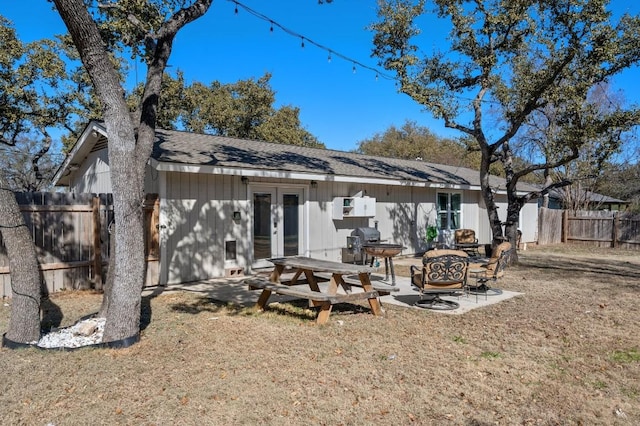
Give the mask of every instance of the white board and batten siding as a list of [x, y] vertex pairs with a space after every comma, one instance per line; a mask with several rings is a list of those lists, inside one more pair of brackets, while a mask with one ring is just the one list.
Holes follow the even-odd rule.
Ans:
[[71, 192], [82, 193], [111, 193], [110, 172], [107, 149], [92, 152], [88, 155], [86, 161], [83, 162], [78, 170], [73, 172], [73, 176], [70, 182], [70, 188]]
[[[249, 248], [246, 232], [249, 227], [249, 218], [247, 207], [247, 185], [242, 184], [239, 176], [181, 173], [167, 173], [161, 186], [160, 221], [161, 265], [160, 277], [161, 283], [170, 283], [185, 282], [224, 276], [226, 267], [247, 262], [246, 253]], [[237, 241], [237, 259], [230, 263], [225, 261], [225, 241]], [[234, 220], [233, 215], [235, 211], [240, 212], [240, 220]]]
[[[77, 170], [73, 171], [73, 175], [70, 181], [69, 190], [76, 193], [84, 193], [107, 194], [112, 192], [109, 161], [107, 148], [91, 152]], [[145, 193], [152, 194], [158, 193], [159, 179], [159, 173], [148, 166], [147, 167], [145, 178]]]
[[435, 214], [429, 219], [433, 206], [434, 194], [433, 190], [408, 186], [398, 186], [387, 185], [383, 186], [372, 186], [369, 191], [377, 198], [377, 214], [375, 219], [378, 223], [381, 239], [388, 243], [395, 244], [400, 244], [406, 247], [402, 254], [414, 253], [425, 249], [424, 244], [424, 235], [427, 222], [435, 220]]
[[[490, 243], [491, 234], [483, 201], [479, 191], [435, 188], [427, 186], [370, 184], [349, 182], [319, 181], [313, 186], [310, 181], [281, 178], [251, 177], [249, 183], [243, 183], [240, 175], [147, 170], [147, 192], [159, 194], [160, 202], [159, 224], [160, 228], [160, 284], [195, 281], [221, 277], [231, 268], [240, 269], [246, 273], [251, 273], [252, 255], [252, 190], [262, 186], [300, 188], [303, 195], [303, 242], [300, 253], [314, 258], [341, 261], [348, 238], [356, 227], [378, 227], [382, 240], [407, 247], [401, 254], [410, 255], [426, 250], [425, 231], [428, 224], [435, 224], [437, 213], [437, 192], [461, 192], [461, 227], [475, 229], [480, 243]], [[108, 162], [105, 150], [90, 153], [83, 169], [74, 174], [71, 189], [76, 192], [111, 192]], [[333, 214], [333, 202], [336, 197], [349, 197], [359, 195], [375, 198], [375, 213], [371, 216], [349, 217], [336, 220]], [[537, 204], [529, 203], [523, 210], [523, 216], [528, 218], [527, 223], [522, 223], [523, 241], [535, 241], [537, 230]], [[236, 245], [236, 259], [225, 259], [225, 245], [234, 241]], [[499, 217], [506, 215], [506, 197], [498, 195]], [[240, 213], [235, 219], [234, 212]]]
[[519, 228], [522, 232], [521, 243], [533, 243], [538, 241], [538, 206], [537, 201], [525, 204], [521, 210]]

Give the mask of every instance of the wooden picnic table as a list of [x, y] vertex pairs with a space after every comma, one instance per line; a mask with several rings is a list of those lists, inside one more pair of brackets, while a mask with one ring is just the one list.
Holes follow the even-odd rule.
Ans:
[[[269, 278], [250, 278], [245, 280], [251, 289], [263, 289], [256, 306], [263, 311], [272, 293], [274, 293], [308, 299], [311, 305], [320, 307], [316, 322], [322, 324], [327, 323], [333, 304], [367, 299], [374, 315], [382, 315], [383, 312], [378, 298], [379, 294], [371, 283], [370, 276], [374, 269], [365, 265], [349, 264], [300, 256], [294, 256], [269, 259], [275, 266]], [[350, 285], [345, 282], [345, 276], [357, 276], [363, 291], [344, 294], [338, 294], [338, 288], [350, 289]], [[317, 274], [330, 274], [329, 285], [324, 293], [319, 286]], [[293, 272], [293, 277], [287, 281], [282, 278], [285, 270]], [[300, 279], [303, 274], [306, 280]]]

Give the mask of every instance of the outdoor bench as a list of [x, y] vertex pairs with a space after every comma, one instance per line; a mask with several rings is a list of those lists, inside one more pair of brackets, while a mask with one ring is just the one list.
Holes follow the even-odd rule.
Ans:
[[[291, 256], [267, 259], [275, 265], [269, 277], [253, 277], [245, 280], [250, 289], [263, 289], [256, 305], [260, 310], [264, 310], [272, 293], [310, 300], [309, 304], [320, 308], [316, 321], [317, 325], [327, 323], [333, 304], [363, 300], [367, 300], [373, 315], [378, 316], [384, 315], [378, 298], [380, 293], [374, 289], [370, 281], [370, 275], [372, 268], [360, 265], [355, 265], [301, 256]], [[341, 277], [354, 275], [358, 276], [363, 292], [349, 292], [347, 286]], [[319, 286], [317, 273], [330, 273], [330, 278], [326, 288]], [[283, 282], [283, 275], [285, 271], [295, 273], [291, 279]], [[338, 294], [338, 286], [345, 287], [346, 294]], [[297, 280], [304, 276], [305, 284]]]
[[310, 289], [291, 286], [282, 284], [274, 283], [265, 278], [260, 277], [244, 279], [249, 286], [250, 291], [258, 289], [267, 290], [274, 293], [298, 298], [307, 299], [320, 305], [324, 303], [335, 304], [372, 297], [378, 297], [378, 292], [374, 291], [352, 294], [340, 294], [332, 295], [320, 292], [314, 291]]
[[[379, 296], [384, 296], [388, 295], [392, 292], [400, 291], [399, 287], [384, 283], [377, 280], [371, 280], [372, 288], [378, 292]], [[362, 287], [361, 281], [357, 278], [343, 276], [342, 278], [345, 284]], [[316, 276], [320, 278], [326, 279], [330, 279], [331, 274], [321, 273], [317, 273]]]

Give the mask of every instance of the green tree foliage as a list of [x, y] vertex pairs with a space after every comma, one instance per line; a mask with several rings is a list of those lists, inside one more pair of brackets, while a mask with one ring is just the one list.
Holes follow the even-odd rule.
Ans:
[[[27, 43], [21, 41], [11, 23], [0, 15], [0, 130], [5, 143], [12, 144], [19, 138], [39, 141], [41, 148], [47, 139], [43, 136], [54, 128], [62, 132], [61, 141], [66, 148], [70, 148], [89, 119], [101, 119], [101, 106], [95, 94], [90, 80], [79, 59], [78, 54], [68, 35], [58, 35], [51, 38]], [[9, 152], [17, 152], [14, 148]], [[34, 146], [30, 144], [31, 152]]]
[[[302, 146], [325, 148], [320, 142], [301, 125], [298, 107], [284, 106], [278, 109], [274, 107], [275, 93], [269, 84], [271, 75], [267, 74], [257, 80], [251, 79], [225, 84], [215, 81], [208, 85], [197, 82], [190, 85], [185, 84], [183, 73], [178, 72], [175, 79], [166, 73], [163, 79], [163, 98], [159, 101], [157, 126], [168, 129], [182, 129], [194, 132]], [[138, 104], [142, 89], [138, 87], [128, 101], [131, 108]]]
[[8, 20], [0, 16], [0, 134], [5, 144], [13, 144], [19, 136], [35, 131], [42, 132], [48, 128], [64, 125], [66, 117], [69, 112], [67, 87], [65, 86], [67, 71], [59, 43], [52, 40], [45, 40], [29, 43], [22, 43]]
[[[582, 146], [615, 128], [623, 131], [638, 123], [638, 108], [619, 109], [601, 116], [588, 100], [590, 89], [640, 61], [640, 21], [639, 17], [626, 15], [614, 23], [606, 0], [436, 0], [430, 1], [386, 0], [379, 3], [379, 22], [374, 23], [374, 54], [385, 68], [396, 73], [401, 91], [423, 105], [450, 128], [456, 129], [469, 137], [481, 152], [480, 176], [482, 192], [494, 238], [503, 234], [493, 190], [488, 184], [491, 164], [498, 162], [503, 170], [507, 185], [508, 203], [506, 234], [515, 243], [520, 209], [527, 201], [542, 195], [544, 190], [519, 196], [516, 187], [521, 178], [538, 170], [553, 169], [576, 159]], [[515, 155], [511, 145], [517, 135], [525, 130], [530, 115], [552, 104], [555, 113], [554, 120], [559, 130], [557, 157], [552, 161], [534, 158], [524, 168], [516, 169]], [[449, 20], [451, 29], [446, 46], [420, 57], [419, 42], [433, 46], [431, 38], [420, 37], [421, 18], [434, 12], [440, 18]]]
[[305, 129], [302, 126], [299, 116], [300, 111], [298, 107], [288, 106], [283, 106], [272, 112], [265, 121], [259, 124], [256, 129], [256, 139], [271, 142], [315, 148], [325, 148], [325, 145], [321, 142], [313, 135]]
[[[162, 80], [177, 33], [186, 25], [204, 15], [211, 5], [212, 0], [159, 0], [155, 1], [121, 0], [117, 2], [101, 3], [82, 0], [54, 0], [55, 7], [63, 20], [102, 107], [102, 115], [108, 134], [108, 148], [115, 217], [115, 245], [108, 274], [113, 277], [105, 292], [105, 301], [101, 310], [107, 316], [103, 340], [114, 341], [133, 338], [139, 334], [141, 296], [145, 267], [143, 231], [143, 211], [145, 170], [154, 142], [159, 100], [162, 94]], [[130, 113], [121, 79], [120, 68], [113, 60], [114, 46], [144, 59], [147, 70], [144, 88], [135, 114]]]
[[419, 125], [414, 121], [406, 121], [401, 127], [391, 126], [383, 132], [375, 134], [371, 139], [367, 139], [359, 142], [357, 152], [370, 155], [408, 159], [419, 159], [432, 163], [466, 167], [478, 169], [480, 157], [479, 152], [470, 152], [465, 143], [452, 139], [439, 137], [431, 132], [428, 128]]

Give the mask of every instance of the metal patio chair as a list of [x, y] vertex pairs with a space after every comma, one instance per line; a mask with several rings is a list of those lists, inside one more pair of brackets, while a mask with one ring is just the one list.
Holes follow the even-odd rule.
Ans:
[[480, 295], [484, 294], [485, 296], [502, 294], [502, 290], [491, 286], [504, 276], [506, 265], [507, 267], [512, 245], [508, 242], [503, 242], [496, 247], [487, 263], [473, 263], [469, 265], [469, 280], [475, 280], [475, 285], [468, 284], [468, 292], [471, 294]]
[[420, 299], [414, 304], [420, 308], [439, 310], [452, 310], [459, 308], [459, 303], [441, 298], [440, 295], [448, 295], [459, 294], [465, 290], [467, 280], [468, 256], [464, 251], [456, 250], [434, 250], [424, 253], [422, 269], [415, 265], [410, 266], [412, 284], [420, 289]]
[[472, 257], [479, 257], [478, 247], [479, 248], [478, 240], [476, 237], [475, 231], [471, 229], [457, 229], [454, 233], [454, 247], [459, 250], [463, 250]]

